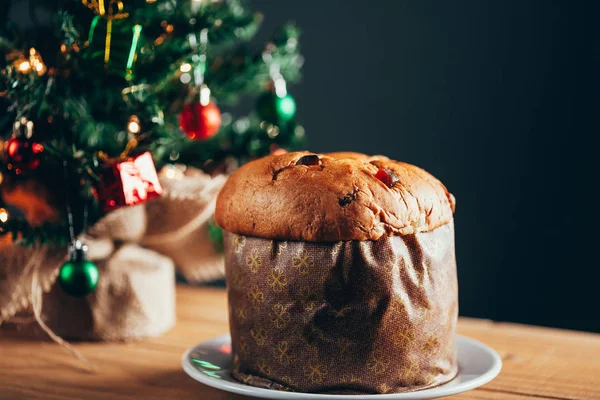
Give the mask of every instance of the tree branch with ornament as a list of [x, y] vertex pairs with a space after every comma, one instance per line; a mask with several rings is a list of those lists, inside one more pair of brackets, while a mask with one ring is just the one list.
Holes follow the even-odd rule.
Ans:
[[[263, 48], [250, 43], [262, 22], [262, 14], [251, 11], [241, 0], [31, 0], [29, 9], [19, 10], [23, 2], [11, 0], [0, 19], [0, 131], [3, 142], [0, 169], [0, 236], [12, 235], [13, 240], [32, 245], [71, 246], [71, 269], [62, 271], [58, 279], [74, 282], [79, 271], [90, 279], [81, 295], [93, 290], [93, 269], [85, 262], [85, 246], [78, 242], [79, 235], [113, 209], [142, 203], [163, 193], [158, 177], [163, 167], [176, 162], [208, 171], [227, 171], [248, 160], [274, 152], [299, 147], [305, 131], [295, 120], [296, 104], [288, 89], [288, 84], [299, 80], [303, 59], [299, 52], [299, 31], [293, 23], [283, 26]], [[236, 116], [226, 111], [246, 96], [257, 96], [256, 106], [248, 115]], [[72, 263], [87, 267], [73, 270]]]

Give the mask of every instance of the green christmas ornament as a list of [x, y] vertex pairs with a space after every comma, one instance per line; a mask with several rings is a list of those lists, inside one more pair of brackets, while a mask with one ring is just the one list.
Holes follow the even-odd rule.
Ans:
[[69, 260], [62, 265], [57, 279], [60, 286], [64, 292], [73, 297], [83, 297], [93, 292], [97, 286], [99, 278], [99, 272], [97, 266], [87, 259], [87, 247], [78, 240], [69, 248]]
[[294, 99], [289, 93], [282, 97], [273, 92], [267, 92], [259, 97], [257, 104], [257, 110], [261, 119], [273, 124], [280, 124], [289, 122], [290, 120], [294, 118], [296, 111], [296, 103]]

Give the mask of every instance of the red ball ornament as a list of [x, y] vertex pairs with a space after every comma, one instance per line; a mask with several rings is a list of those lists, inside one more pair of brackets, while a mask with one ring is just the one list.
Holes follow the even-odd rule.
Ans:
[[32, 170], [38, 167], [40, 163], [40, 155], [44, 149], [43, 145], [27, 139], [19, 137], [11, 137], [5, 144], [5, 150], [8, 168], [13, 170], [19, 175], [22, 171]]
[[209, 102], [207, 105], [203, 105], [199, 102], [191, 102], [184, 105], [183, 109], [179, 116], [180, 122], [180, 128], [190, 139], [197, 140], [205, 140], [214, 136], [219, 130], [221, 123], [221, 113], [218, 107], [213, 102]]

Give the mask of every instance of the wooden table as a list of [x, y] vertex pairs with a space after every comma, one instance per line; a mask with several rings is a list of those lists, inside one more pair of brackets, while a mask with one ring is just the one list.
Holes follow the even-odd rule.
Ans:
[[[202, 341], [226, 332], [228, 328], [225, 293], [222, 289], [182, 287], [178, 288], [178, 324], [172, 331], [162, 337], [135, 343], [84, 343], [75, 345], [96, 367], [97, 372], [91, 373], [84, 370], [79, 362], [56, 344], [20, 339], [12, 332], [0, 331], [0, 399], [157, 399], [244, 399], [243, 396], [231, 395], [205, 386], [189, 378], [180, 367], [181, 354], [188, 348]], [[486, 343], [496, 349], [503, 357], [504, 367], [499, 377], [483, 387], [452, 398], [461, 399], [504, 399], [511, 400], [540, 399], [600, 399], [600, 335], [462, 318], [459, 323], [459, 332]]]

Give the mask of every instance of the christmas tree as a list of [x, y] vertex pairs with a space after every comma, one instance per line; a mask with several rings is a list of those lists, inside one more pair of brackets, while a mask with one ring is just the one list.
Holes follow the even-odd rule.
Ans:
[[[4, 141], [1, 161], [0, 206], [0, 233], [29, 244], [65, 245], [74, 243], [79, 234], [115, 208], [141, 203], [161, 194], [157, 171], [176, 163], [211, 171], [229, 170], [250, 159], [277, 151], [297, 147], [303, 136], [303, 129], [294, 120], [296, 105], [285, 84], [298, 80], [302, 62], [298, 42], [299, 30], [292, 24], [284, 25], [263, 48], [257, 48], [250, 43], [261, 23], [262, 14], [251, 12], [241, 0], [78, 0], [30, 1], [28, 11], [33, 24], [27, 27], [14, 21], [14, 10], [23, 2], [3, 0], [0, 18], [0, 135]], [[33, 192], [30, 199], [49, 204], [47, 213], [33, 215], [12, 210], [3, 202], [16, 190]], [[256, 96], [256, 107], [248, 115], [238, 116], [223, 111], [247, 96]], [[82, 248], [73, 248], [75, 255]]]

